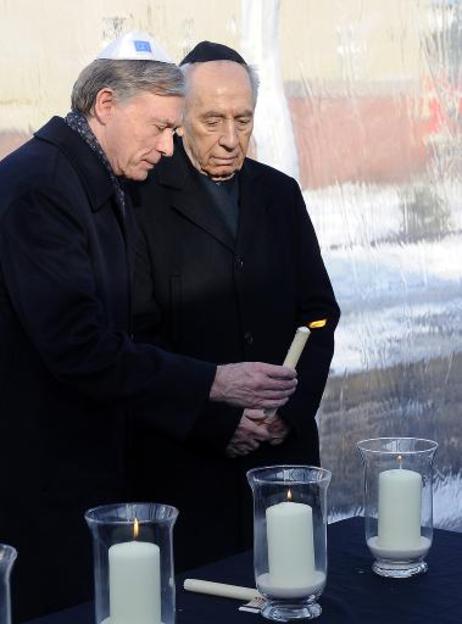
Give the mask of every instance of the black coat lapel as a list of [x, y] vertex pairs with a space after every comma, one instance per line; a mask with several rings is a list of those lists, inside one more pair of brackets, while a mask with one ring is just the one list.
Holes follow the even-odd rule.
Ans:
[[265, 215], [265, 201], [264, 197], [265, 189], [258, 186], [258, 173], [255, 169], [251, 160], [246, 159], [243, 167], [240, 173], [240, 206], [238, 236], [237, 241], [236, 252], [241, 255], [245, 255], [250, 252], [255, 248], [255, 243], [261, 230], [261, 225]]
[[195, 172], [186, 160], [187, 156], [181, 146], [177, 145], [172, 160], [159, 168], [158, 175], [159, 183], [164, 186], [170, 187], [170, 206], [179, 212], [232, 251], [234, 251], [235, 243], [229, 230], [223, 219], [213, 204], [212, 200], [197, 178], [199, 174]]
[[126, 193], [126, 212], [125, 217], [123, 220], [122, 229], [124, 233], [127, 253], [127, 260], [129, 269], [130, 279], [133, 280], [135, 267], [136, 246], [138, 241], [139, 230], [137, 225], [131, 200], [129, 193]]

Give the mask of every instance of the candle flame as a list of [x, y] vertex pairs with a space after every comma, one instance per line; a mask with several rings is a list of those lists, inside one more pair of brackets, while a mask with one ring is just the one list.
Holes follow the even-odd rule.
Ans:
[[287, 493], [287, 497], [288, 501], [292, 501], [292, 493], [290, 489], [289, 489]]
[[398, 455], [397, 458], [397, 460], [401, 469], [402, 466], [402, 463], [403, 459], [402, 455]]
[[133, 533], [134, 539], [137, 539], [139, 535], [139, 522], [137, 518], [135, 518], [134, 523], [133, 529]]
[[308, 323], [308, 328], [311, 329], [324, 328], [327, 323], [327, 319], [322, 319], [318, 320]]

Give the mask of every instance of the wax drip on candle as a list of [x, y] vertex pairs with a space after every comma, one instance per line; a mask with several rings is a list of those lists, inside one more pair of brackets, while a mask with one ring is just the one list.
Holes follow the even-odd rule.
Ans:
[[310, 330], [313, 329], [324, 328], [327, 323], [327, 319], [322, 319], [314, 321], [308, 323], [308, 327]]
[[133, 531], [133, 535], [135, 540], [138, 538], [139, 534], [139, 522], [137, 518], [135, 518], [134, 522]]

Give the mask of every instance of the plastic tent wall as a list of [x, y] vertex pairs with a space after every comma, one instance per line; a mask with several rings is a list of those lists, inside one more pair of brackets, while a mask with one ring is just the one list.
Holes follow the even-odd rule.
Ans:
[[462, 529], [462, 443], [460, 433], [462, 394], [462, 233], [461, 135], [462, 131], [462, 2], [455, 0], [236, 0], [228, 2], [167, 0], [159, 1], [136, 0], [64, 1], [0, 0], [0, 31], [3, 51], [0, 60], [0, 156], [11, 150], [54, 113], [66, 113], [70, 89], [79, 69], [94, 57], [101, 45], [123, 30], [140, 27], [153, 33], [178, 61], [199, 39], [210, 39], [238, 47], [260, 71], [261, 84], [252, 154], [299, 179], [343, 313], [337, 336], [331, 374], [319, 414], [323, 464], [335, 473], [329, 495], [332, 519], [361, 511], [361, 469], [355, 445], [358, 440], [375, 436], [407, 435], [435, 439], [439, 444], [435, 489], [435, 521], [438, 526]]

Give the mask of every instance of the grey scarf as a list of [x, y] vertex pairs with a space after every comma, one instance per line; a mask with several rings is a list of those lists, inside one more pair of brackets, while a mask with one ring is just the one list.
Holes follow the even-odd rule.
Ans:
[[65, 121], [69, 127], [78, 133], [81, 137], [97, 155], [108, 172], [114, 188], [116, 200], [123, 216], [125, 216], [126, 208], [125, 195], [118, 179], [114, 173], [112, 168], [102, 148], [94, 134], [85, 116], [81, 112], [73, 111], [66, 114]]

